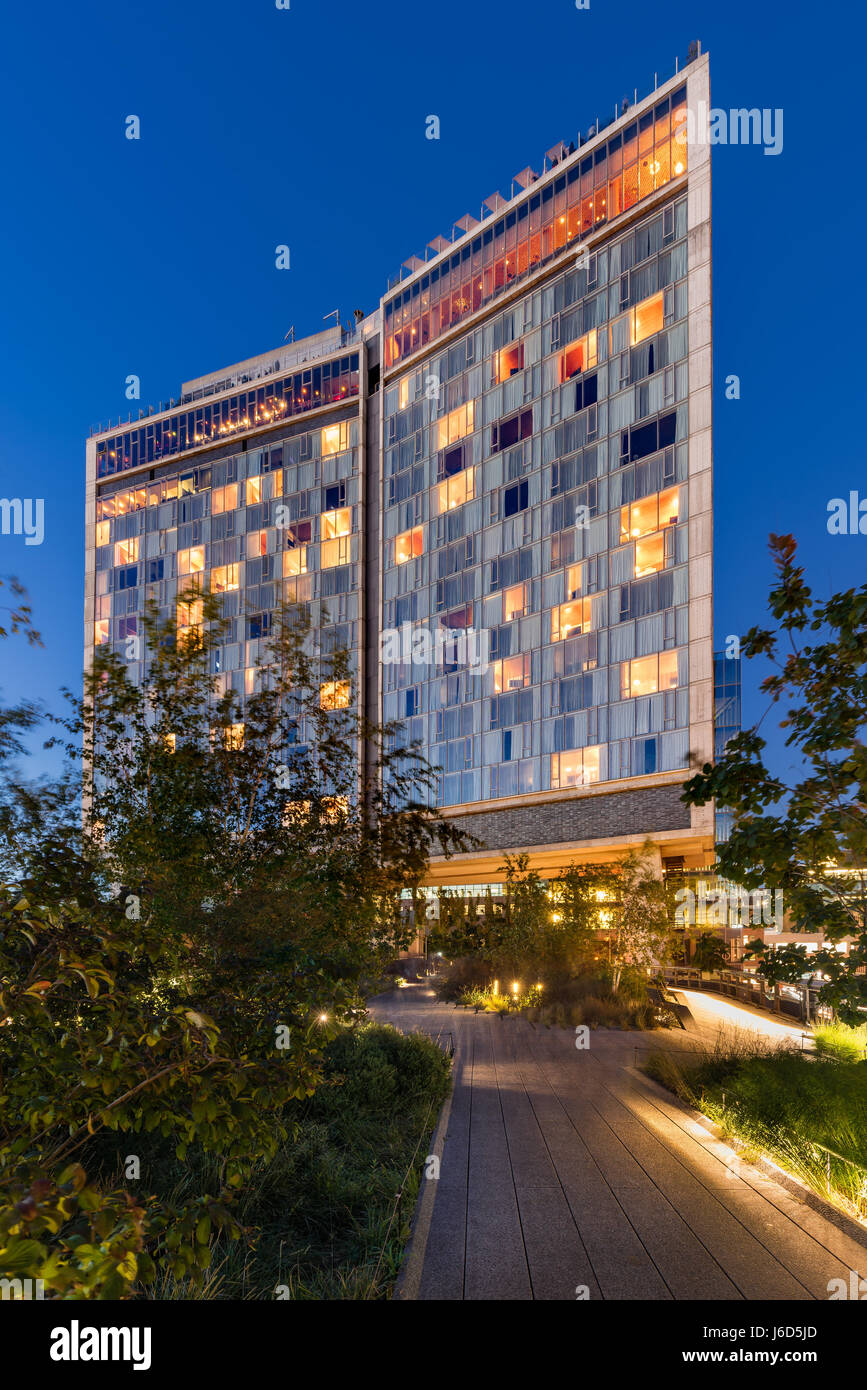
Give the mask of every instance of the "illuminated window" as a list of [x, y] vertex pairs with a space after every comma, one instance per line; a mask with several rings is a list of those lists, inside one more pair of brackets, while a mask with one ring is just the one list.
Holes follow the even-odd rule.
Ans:
[[503, 594], [504, 606], [504, 621], [508, 622], [514, 618], [524, 616], [527, 608], [527, 584], [520, 584], [506, 589]]
[[662, 690], [675, 689], [678, 684], [678, 655], [675, 650], [639, 658], [621, 663], [621, 698], [627, 698], [657, 693]]
[[348, 564], [351, 558], [351, 540], [349, 536], [345, 536], [338, 539], [323, 541], [321, 545], [320, 564], [321, 569]]
[[400, 380], [399, 385], [399, 409], [402, 410], [406, 408], [409, 403], [409, 392], [411, 376], [407, 375]]
[[179, 601], [177, 605], [177, 628], [182, 629], [196, 628], [202, 623], [203, 609], [202, 600], [196, 599], [191, 601]]
[[173, 732], [168, 732], [163, 737], [163, 744], [166, 751], [173, 753], [176, 751], [176, 734]]
[[109, 641], [110, 637], [110, 618], [97, 620], [94, 625], [94, 641], [95, 645], [100, 645]]
[[283, 577], [289, 577], [296, 576], [307, 572], [307, 546], [302, 546], [283, 551]]
[[495, 358], [496, 366], [496, 381], [501, 382], [507, 380], [524, 366], [524, 348], [523, 343], [517, 343], [504, 348], [497, 353]]
[[247, 540], [247, 557], [252, 558], [266, 555], [268, 552], [268, 534], [266, 530], [261, 530], [248, 533]]
[[262, 500], [262, 476], [249, 477], [246, 481], [246, 505], [254, 505]]
[[658, 532], [642, 540], [637, 540], [635, 544], [635, 578], [643, 577], [657, 572], [664, 567], [665, 557], [664, 536], [662, 532]]
[[230, 511], [238, 508], [238, 484], [234, 483], [213, 490], [211, 508], [212, 514], [216, 515], [226, 511]]
[[600, 746], [595, 746], [578, 750], [551, 755], [551, 785], [553, 789], [589, 785], [599, 781], [600, 773]]
[[560, 380], [565, 381], [597, 364], [597, 329], [592, 329], [581, 338], [570, 344], [560, 356]]
[[222, 727], [218, 732], [222, 743], [222, 747], [227, 751], [240, 751], [244, 749], [245, 733], [245, 727], [243, 721]]
[[134, 537], [127, 540], [116, 542], [114, 550], [114, 564], [118, 566], [137, 562], [139, 553], [139, 537]]
[[589, 630], [591, 619], [591, 602], [589, 598], [584, 598], [565, 603], [551, 611], [551, 641], [563, 640], [574, 634]]
[[96, 536], [95, 543], [97, 547], [103, 546], [109, 544], [110, 540], [110, 520], [104, 520], [96, 523]]
[[211, 575], [211, 587], [213, 592], [218, 593], [239, 590], [239, 564], [235, 563], [212, 569]]
[[664, 319], [662, 291], [636, 305], [633, 314], [632, 337], [632, 345], [636, 345], [659, 331], [663, 328]]
[[328, 824], [338, 824], [346, 817], [349, 807], [348, 797], [341, 795], [322, 797], [322, 818]]
[[567, 598], [572, 599], [577, 598], [581, 593], [582, 584], [581, 573], [582, 567], [580, 563], [566, 567], [565, 584]]
[[344, 451], [349, 448], [349, 422], [345, 421], [338, 424], [323, 428], [321, 432], [321, 453], [324, 458]]
[[351, 700], [351, 686], [348, 680], [326, 681], [320, 685], [320, 707], [325, 710], [336, 710], [348, 708]]
[[474, 402], [471, 401], [457, 408], [448, 415], [437, 422], [437, 449], [444, 449], [472, 432], [474, 425]]
[[438, 504], [438, 509], [440, 513], [446, 512], [462, 505], [474, 497], [474, 469], [469, 469], [448, 479], [437, 486]]
[[323, 541], [335, 539], [344, 536], [348, 536], [351, 532], [351, 508], [342, 509], [329, 511], [322, 513], [321, 524], [321, 537]]
[[679, 489], [675, 487], [621, 507], [621, 542], [646, 536], [677, 522], [679, 513]]
[[530, 681], [530, 653], [524, 653], [493, 663], [494, 681], [494, 692], [498, 694], [527, 686]]
[[418, 526], [397, 536], [395, 540], [395, 560], [396, 564], [402, 564], [422, 554], [424, 530], [423, 526]]
[[177, 576], [183, 576], [200, 573], [205, 569], [205, 546], [200, 546], [178, 551], [177, 558]]

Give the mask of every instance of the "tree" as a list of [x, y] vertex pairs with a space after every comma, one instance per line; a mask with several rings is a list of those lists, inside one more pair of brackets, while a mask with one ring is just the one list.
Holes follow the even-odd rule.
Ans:
[[619, 903], [613, 911], [609, 937], [609, 957], [612, 970], [612, 989], [618, 993], [627, 971], [644, 977], [649, 972], [658, 971], [670, 957], [673, 947], [674, 891], [655, 871], [650, 855], [651, 846], [647, 844], [639, 851], [631, 851], [619, 868]]
[[712, 931], [702, 931], [692, 938], [693, 944], [692, 961], [700, 971], [714, 971], [723, 968], [728, 960], [728, 949], [724, 940]]
[[590, 964], [600, 953], [600, 934], [604, 931], [610, 916], [610, 904], [618, 898], [620, 881], [615, 865], [592, 864], [571, 864], [549, 883], [554, 931], [549, 932], [549, 955], [562, 971], [574, 971]]
[[[423, 804], [430, 773], [415, 749], [400, 746], [397, 729], [368, 726], [353, 713], [347, 654], [317, 652], [304, 613], [281, 614], [245, 702], [213, 673], [222, 624], [217, 598], [191, 591], [179, 604], [194, 621], [180, 631], [150, 608], [143, 619], [149, 670], [138, 687], [118, 654], [98, 650], [81, 699], [62, 723], [73, 771], [57, 788], [32, 788], [7, 777], [0, 817], [0, 1007], [0, 1272], [41, 1278], [62, 1296], [120, 1297], [161, 1270], [199, 1280], [211, 1257], [211, 1232], [240, 1233], [230, 1200], [258, 1164], [291, 1136], [285, 1105], [312, 1093], [320, 1079], [323, 1046], [360, 1006], [360, 986], [405, 939], [398, 906], [401, 889], [418, 884], [432, 844], [446, 853], [462, 839]], [[149, 1135], [172, 1140], [181, 1159], [191, 1146], [221, 1156], [221, 1189], [171, 1205], [124, 1181], [118, 1162], [152, 1142]]]
[[[863, 737], [867, 716], [867, 584], [817, 602], [804, 580], [804, 571], [796, 562], [796, 541], [790, 536], [770, 536], [770, 548], [777, 574], [767, 604], [776, 626], [751, 628], [740, 644], [747, 659], [766, 658], [774, 668], [759, 688], [770, 697], [770, 707], [783, 704], [779, 727], [786, 731], [786, 745], [798, 753], [802, 770], [787, 782], [765, 766], [761, 722], [732, 738], [716, 765], [705, 764], [685, 785], [683, 801], [699, 806], [711, 801], [736, 813], [731, 838], [718, 848], [718, 873], [746, 887], [782, 890], [786, 917], [796, 931], [822, 932], [830, 946], [808, 957], [802, 946], [782, 955], [762, 948], [760, 971], [768, 980], [793, 979], [815, 968], [829, 977], [820, 994], [846, 1021], [861, 1022], [867, 999], [867, 977], [856, 972], [867, 965], [867, 753]], [[831, 947], [847, 937], [852, 941], [848, 958]]]

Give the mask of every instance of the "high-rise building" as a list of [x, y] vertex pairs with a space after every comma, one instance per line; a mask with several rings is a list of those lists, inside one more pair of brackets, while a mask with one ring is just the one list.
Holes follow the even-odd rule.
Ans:
[[[741, 656], [731, 656], [725, 651], [714, 652], [714, 755], [717, 759], [722, 756], [729, 740], [742, 729], [741, 686]], [[730, 810], [717, 808], [715, 813], [716, 843], [722, 843], [730, 838], [733, 822], [733, 814]]]
[[150, 598], [169, 616], [191, 574], [221, 594], [234, 629], [215, 661], [215, 674], [243, 694], [280, 600], [307, 603], [324, 642], [350, 648], [360, 705], [376, 720], [400, 719], [440, 771], [435, 802], [484, 846], [431, 866], [432, 884], [495, 883], [505, 854], [526, 852], [543, 875], [573, 860], [613, 859], [650, 838], [663, 865], [698, 868], [713, 859], [714, 808], [687, 808], [679, 797], [691, 758], [713, 754], [710, 154], [708, 143], [687, 137], [687, 111], [709, 107], [708, 59], [694, 44], [685, 68], [601, 127], [548, 151], [538, 172], [526, 167], [473, 217], [408, 261], [372, 315], [184, 384], [176, 402], [92, 434], [87, 444], [86, 660], [97, 643], [111, 642], [144, 672], [140, 614]]

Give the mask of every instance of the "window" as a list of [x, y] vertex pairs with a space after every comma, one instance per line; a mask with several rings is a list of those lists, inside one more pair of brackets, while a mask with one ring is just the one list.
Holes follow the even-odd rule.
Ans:
[[423, 550], [423, 540], [424, 530], [422, 525], [400, 534], [395, 539], [395, 564], [402, 564], [422, 554]]
[[106, 546], [110, 541], [110, 521], [103, 520], [96, 523], [96, 536], [95, 543], [97, 547]]
[[474, 469], [469, 469], [454, 476], [437, 485], [438, 509], [440, 513], [452, 510], [462, 505], [474, 497]]
[[523, 343], [518, 343], [502, 349], [495, 356], [495, 382], [503, 382], [524, 368], [524, 348]]
[[268, 552], [268, 532], [263, 530], [248, 532], [247, 539], [247, 554], [249, 558], [254, 558], [266, 555]]
[[565, 603], [553, 609], [551, 613], [551, 641], [560, 641], [574, 634], [589, 630], [591, 619], [591, 599], [585, 598]]
[[399, 404], [398, 408], [401, 410], [405, 409], [409, 403], [409, 391], [411, 380], [411, 375], [407, 375], [400, 380], [399, 384]]
[[205, 546], [200, 546], [178, 551], [177, 558], [177, 576], [183, 576], [201, 573], [205, 567]]
[[678, 656], [676, 651], [667, 651], [621, 663], [621, 697], [626, 698], [657, 693], [662, 690], [675, 689], [678, 684]]
[[635, 346], [662, 329], [664, 325], [663, 291], [645, 299], [629, 310], [610, 325], [610, 348], [611, 354], [622, 352], [628, 346]]
[[307, 549], [305, 545], [283, 552], [283, 577], [289, 577], [296, 576], [307, 572]]
[[119, 566], [133, 563], [138, 560], [139, 550], [139, 537], [134, 537], [127, 540], [115, 542], [114, 551], [114, 565]]
[[241, 751], [244, 746], [244, 723], [231, 723], [212, 732], [212, 741], [218, 738], [224, 750], [229, 751]]
[[320, 686], [320, 707], [325, 710], [334, 710], [345, 709], [349, 707], [351, 696], [350, 682], [345, 680], [323, 682]]
[[351, 541], [349, 536], [342, 536], [336, 539], [323, 541], [321, 545], [320, 567], [324, 569], [349, 563], [351, 556], [350, 551]]
[[[675, 487], [621, 507], [620, 539], [622, 544], [629, 540], [647, 536], [677, 522], [679, 513], [679, 489]], [[636, 555], [636, 567], [639, 559]]]
[[504, 604], [504, 621], [509, 622], [515, 618], [525, 616], [527, 609], [527, 585], [523, 583], [504, 590], [503, 598]]
[[349, 449], [349, 421], [344, 421], [339, 424], [323, 428], [321, 432], [321, 451], [322, 457], [328, 457]]
[[600, 747], [596, 746], [573, 751], [551, 755], [551, 789], [588, 785], [600, 781]]
[[499, 694], [527, 686], [530, 681], [530, 653], [524, 653], [493, 663], [494, 681], [494, 693]]
[[493, 452], [508, 448], [529, 437], [533, 431], [533, 411], [531, 406], [506, 420], [497, 423], [492, 426], [491, 448]]
[[661, 531], [642, 540], [637, 540], [635, 544], [635, 563], [634, 572], [636, 578], [655, 573], [664, 567], [665, 561], [665, 554], [664, 537]]
[[445, 417], [437, 422], [437, 450], [446, 448], [472, 432], [474, 425], [474, 402], [470, 401], [454, 410]]
[[239, 590], [239, 564], [235, 563], [214, 568], [211, 573], [211, 588], [213, 592], [218, 593]]
[[503, 517], [507, 518], [527, 509], [528, 505], [528, 483], [526, 479], [505, 489], [503, 495]]
[[597, 329], [592, 329], [581, 338], [571, 343], [560, 356], [560, 381], [563, 382], [597, 364]]
[[332, 540], [349, 535], [351, 531], [351, 508], [342, 509], [323, 512], [321, 520], [321, 539], [325, 541]]
[[94, 627], [94, 641], [95, 645], [100, 645], [106, 643], [110, 640], [110, 619], [106, 618], [95, 621]]
[[236, 483], [220, 488], [215, 488], [212, 493], [211, 508], [212, 515], [220, 514], [226, 511], [231, 511], [236, 509], [238, 505], [238, 484]]
[[202, 622], [203, 614], [203, 607], [202, 600], [197, 599], [190, 602], [178, 602], [176, 612], [176, 621], [179, 637], [182, 633], [193, 639], [198, 632]]
[[565, 586], [568, 600], [576, 598], [581, 594], [582, 585], [581, 574], [582, 564], [575, 564], [566, 567]]

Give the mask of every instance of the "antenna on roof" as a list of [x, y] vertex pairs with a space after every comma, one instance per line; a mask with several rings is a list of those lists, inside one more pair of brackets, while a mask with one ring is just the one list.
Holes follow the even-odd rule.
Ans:
[[295, 342], [295, 325], [293, 324], [288, 331], [284, 336], [284, 341], [289, 340], [293, 343]]

